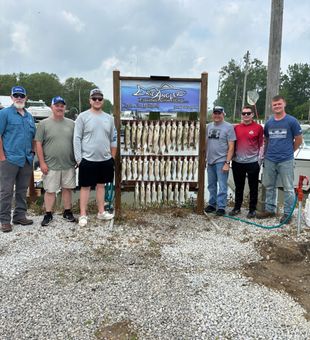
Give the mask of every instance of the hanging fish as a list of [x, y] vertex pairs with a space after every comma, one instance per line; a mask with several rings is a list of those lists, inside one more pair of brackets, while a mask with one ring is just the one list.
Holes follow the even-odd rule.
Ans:
[[135, 150], [136, 146], [136, 134], [137, 128], [135, 120], [132, 124], [131, 129], [131, 146], [132, 150]]
[[168, 188], [168, 202], [172, 202], [174, 199], [174, 194], [172, 189], [172, 185], [173, 184], [169, 183]]
[[131, 160], [128, 156], [127, 160], [126, 169], [127, 181], [132, 179], [131, 164]]
[[179, 187], [178, 183], [176, 183], [174, 189], [174, 199], [175, 203], [177, 203], [178, 205], [179, 201]]
[[176, 157], [174, 156], [171, 163], [171, 180], [175, 180], [176, 178], [177, 162]]
[[168, 190], [167, 185], [168, 184], [164, 183], [163, 188], [163, 201], [165, 204], [168, 200]]
[[140, 183], [136, 182], [135, 187], [135, 191], [134, 196], [135, 204], [136, 206], [140, 205], [140, 199], [139, 188], [139, 184]]
[[184, 194], [185, 198], [185, 202], [188, 202], [190, 197], [190, 191], [189, 193], [190, 186], [189, 188], [189, 183], [186, 183], [185, 190], [185, 196]]
[[148, 175], [148, 162], [147, 158], [144, 158], [143, 165], [143, 180], [145, 180], [145, 181], [149, 180]]
[[159, 148], [159, 140], [160, 128], [159, 121], [157, 121], [154, 127], [153, 136], [153, 143], [152, 148], [154, 153], [157, 154], [158, 154]]
[[165, 177], [166, 181], [171, 180], [171, 162], [170, 157], [166, 160], [165, 165]]
[[145, 186], [144, 182], [142, 182], [140, 188], [140, 202], [143, 207], [145, 204], [145, 198], [146, 200], [145, 193]]
[[184, 183], [182, 183], [180, 187], [179, 194], [179, 201], [181, 205], [184, 205], [185, 201], [185, 190]]
[[162, 203], [162, 188], [161, 184], [158, 184], [157, 191], [157, 199], [158, 203]]
[[160, 174], [160, 180], [163, 181], [164, 181], [165, 177], [165, 161], [163, 157], [162, 157], [160, 162], [160, 166], [159, 170]]
[[149, 205], [151, 202], [151, 188], [150, 183], [147, 183], [145, 192], [146, 200], [145, 198], [146, 205]]
[[148, 164], [148, 170], [149, 180], [152, 181], [154, 180], [154, 161], [152, 157], [150, 157]]
[[142, 142], [141, 140], [142, 148], [142, 149], [145, 154], [147, 147], [148, 131], [148, 124], [146, 120], [144, 123], [142, 135]]
[[177, 129], [176, 146], [176, 150], [179, 151], [181, 150], [182, 143], [182, 139], [183, 129], [182, 121], [179, 121], [178, 124]]
[[137, 124], [136, 139], [136, 146], [137, 150], [141, 150], [141, 146], [142, 140], [141, 142], [142, 136], [142, 132], [143, 128], [142, 121], [139, 121], [138, 126]]
[[181, 180], [186, 180], [188, 171], [188, 162], [187, 157], [184, 157], [183, 161], [182, 170], [182, 175]]
[[182, 161], [180, 157], [179, 157], [177, 161], [176, 177], [177, 180], [180, 180], [181, 179], [182, 165]]
[[152, 183], [151, 197], [152, 203], [156, 203], [157, 201], [157, 194], [155, 182]]
[[166, 132], [165, 122], [162, 122], [160, 128], [159, 146], [159, 151], [162, 155], [164, 153], [165, 145], [165, 130]]
[[122, 170], [122, 181], [126, 181], [126, 166], [127, 160], [125, 156], [122, 160], [122, 166], [121, 164]]
[[129, 122], [128, 121], [125, 125], [125, 129], [124, 133], [125, 137], [125, 149], [127, 152], [130, 147], [131, 130], [131, 127]]
[[183, 129], [182, 138], [182, 150], [187, 149], [188, 147], [188, 136], [189, 126], [187, 121], [186, 121]]
[[192, 179], [196, 181], [198, 180], [198, 159], [199, 158], [195, 157], [193, 165], [193, 175]]
[[170, 149], [171, 143], [171, 122], [167, 122], [165, 136], [165, 140], [166, 152], [168, 153]]
[[143, 161], [141, 157], [139, 157], [137, 163], [137, 180], [142, 180], [143, 168]]
[[193, 165], [194, 161], [193, 161], [192, 157], [189, 158], [188, 167], [187, 176], [187, 180], [191, 180], [192, 179], [193, 169]]
[[147, 151], [150, 152], [152, 151], [153, 135], [154, 126], [152, 120], [149, 125], [148, 131], [147, 146]]
[[177, 130], [177, 126], [175, 121], [173, 121], [171, 128], [171, 150], [175, 150], [176, 148], [176, 140]]
[[160, 173], [159, 168], [160, 170], [160, 162], [158, 157], [156, 157], [154, 163], [154, 172], [155, 180], [158, 181], [160, 180]]
[[199, 141], [199, 121], [197, 121], [195, 125], [194, 136], [194, 149], [196, 149], [198, 145]]
[[132, 179], [135, 180], [137, 179], [137, 161], [135, 157], [132, 160]]
[[194, 135], [195, 127], [194, 122], [193, 120], [190, 124], [189, 128], [188, 139], [188, 149], [192, 146], [194, 145]]

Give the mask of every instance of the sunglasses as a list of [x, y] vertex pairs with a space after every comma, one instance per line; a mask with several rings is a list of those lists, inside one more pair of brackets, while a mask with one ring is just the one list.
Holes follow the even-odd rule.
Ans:
[[14, 98], [20, 98], [24, 99], [26, 96], [24, 94], [20, 94], [16, 93], [12, 95]]
[[103, 97], [93, 97], [91, 98], [93, 101], [97, 101], [101, 102], [103, 99]]
[[240, 113], [244, 116], [246, 115], [249, 116], [253, 113], [251, 112], [244, 112]]
[[212, 113], [215, 115], [220, 115], [224, 112], [216, 111]]

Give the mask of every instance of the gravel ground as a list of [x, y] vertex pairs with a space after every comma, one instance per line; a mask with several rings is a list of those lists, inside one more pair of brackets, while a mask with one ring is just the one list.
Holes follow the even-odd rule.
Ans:
[[[159, 213], [131, 212], [127, 220], [120, 223], [99, 223], [93, 218], [87, 227], [81, 228], [75, 224], [64, 222], [60, 216], [55, 216], [52, 226], [40, 227], [41, 217], [34, 217], [35, 225], [28, 227], [17, 226], [12, 233], [0, 235], [0, 339], [85, 339], [106, 338], [100, 332], [109, 326], [126, 324], [127, 332], [132, 332], [128, 339], [310, 339], [310, 322], [305, 319], [303, 309], [287, 293], [275, 291], [254, 283], [242, 274], [242, 265], [260, 260], [260, 255], [255, 251], [254, 243], [258, 240], [282, 232], [276, 231], [267, 231], [223, 218], [211, 219], [179, 210]], [[115, 329], [110, 338], [118, 339]]]

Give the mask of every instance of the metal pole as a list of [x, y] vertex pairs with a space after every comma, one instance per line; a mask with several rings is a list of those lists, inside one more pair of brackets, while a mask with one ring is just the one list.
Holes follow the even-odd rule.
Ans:
[[79, 98], [79, 113], [81, 113], [81, 91], [80, 87], [78, 92]]
[[245, 72], [244, 77], [243, 92], [242, 103], [242, 107], [244, 107], [245, 103], [246, 87], [248, 73], [249, 63], [249, 56], [250, 54], [248, 50], [245, 56]]
[[238, 87], [239, 83], [237, 82], [236, 86], [235, 95], [234, 105], [233, 116], [233, 122], [235, 122], [236, 114], [237, 97], [238, 93]]

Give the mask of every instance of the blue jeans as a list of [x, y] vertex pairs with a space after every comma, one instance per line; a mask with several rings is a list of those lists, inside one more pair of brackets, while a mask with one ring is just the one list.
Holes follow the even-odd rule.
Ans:
[[277, 177], [279, 176], [281, 180], [284, 192], [284, 214], [289, 214], [291, 210], [294, 203], [295, 196], [294, 185], [294, 160], [292, 160], [276, 163], [266, 159], [264, 161], [263, 179], [263, 183], [265, 187], [266, 191], [265, 210], [271, 212], [275, 212], [276, 208], [277, 189], [276, 188]]
[[227, 204], [227, 195], [228, 187], [227, 183], [228, 179], [228, 172], [223, 172], [222, 169], [225, 163], [224, 162], [220, 162], [215, 164], [209, 165], [209, 163], [207, 168], [208, 180], [208, 189], [210, 197], [209, 198], [209, 205], [216, 207], [219, 209], [225, 209]]

